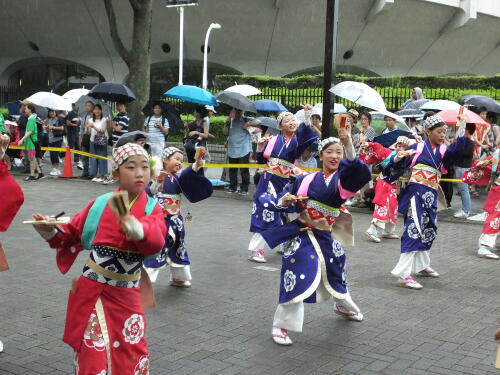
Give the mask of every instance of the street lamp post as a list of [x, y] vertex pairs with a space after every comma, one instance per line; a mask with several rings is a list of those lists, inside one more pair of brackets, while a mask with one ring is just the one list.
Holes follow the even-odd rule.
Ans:
[[209, 27], [206, 34], [204, 48], [204, 56], [203, 71], [202, 88], [206, 90], [207, 88], [207, 84], [208, 78], [207, 80], [207, 75], [208, 45], [210, 33], [212, 29], [220, 29], [221, 25], [217, 23], [211, 23]]
[[189, 6], [193, 6], [198, 4], [198, 0], [166, 0], [166, 8], [179, 8], [179, 74], [178, 85], [183, 85], [183, 48], [184, 40], [183, 42], [184, 26], [184, 7]]

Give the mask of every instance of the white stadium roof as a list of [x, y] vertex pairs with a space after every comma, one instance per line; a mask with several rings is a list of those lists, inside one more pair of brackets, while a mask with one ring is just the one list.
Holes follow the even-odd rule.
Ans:
[[[339, 34], [337, 60], [339, 65], [383, 75], [449, 74], [460, 73], [490, 75], [500, 73], [500, 0], [340, 0]], [[301, 70], [322, 66], [326, 0], [199, 0], [199, 5], [185, 10], [185, 58], [190, 61], [201, 61], [205, 33], [211, 22], [219, 22], [223, 29], [213, 31], [210, 40], [209, 61], [248, 74], [286, 75]], [[127, 68], [114, 49], [109, 34], [107, 19], [102, 0], [2, 0], [3, 21], [0, 25], [0, 84], [4, 84], [15, 71], [38, 64], [64, 62], [79, 63], [94, 69], [108, 80], [121, 81], [127, 73]], [[155, 0], [154, 5], [152, 40], [152, 65], [177, 66], [179, 18], [175, 9], [165, 7], [165, 0]], [[124, 41], [131, 40], [131, 10], [127, 0], [114, 0], [121, 35]], [[353, 51], [351, 59], [343, 59], [345, 51]]]

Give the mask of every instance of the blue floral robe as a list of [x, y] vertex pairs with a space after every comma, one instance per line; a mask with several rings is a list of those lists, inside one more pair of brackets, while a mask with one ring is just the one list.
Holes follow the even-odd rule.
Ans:
[[[265, 207], [262, 198], [271, 197], [276, 197], [283, 189], [289, 180], [289, 177], [283, 177], [265, 170], [262, 175], [257, 186], [253, 201], [252, 213], [251, 218], [250, 232], [259, 233], [267, 229], [277, 227], [283, 224], [282, 218], [279, 212], [272, 211]], [[282, 134], [278, 135], [272, 151], [270, 157], [280, 159], [292, 165], [309, 146], [318, 140], [318, 135], [307, 125], [301, 124], [293, 137], [287, 144], [285, 138]]]
[[[299, 218], [279, 228], [273, 228], [260, 233], [271, 248], [285, 242], [285, 252], [282, 258], [279, 304], [288, 304], [302, 301], [310, 303], [320, 302], [334, 296], [341, 299], [347, 292], [346, 276], [345, 272], [346, 258], [342, 247], [339, 241], [332, 237], [331, 226], [326, 230], [311, 229]], [[266, 203], [275, 211], [284, 210], [290, 212], [294, 211], [301, 213], [305, 210], [311, 213], [311, 217], [321, 216], [319, 212], [329, 212], [336, 211], [340, 215], [339, 208], [348, 197], [345, 193], [351, 196], [366, 184], [371, 178], [370, 169], [357, 158], [352, 161], [344, 160], [340, 164], [338, 171], [327, 180], [322, 172], [318, 172], [309, 186], [307, 194], [309, 200], [306, 204], [300, 203], [290, 208], [284, 208], [279, 206], [280, 199], [287, 194], [297, 195], [302, 182], [306, 176], [299, 177], [295, 182], [290, 184], [275, 198], [268, 197]], [[317, 211], [312, 207], [318, 207]]]
[[148, 188], [148, 193], [156, 198], [160, 206], [162, 207], [167, 228], [167, 234], [164, 248], [157, 256], [146, 258], [144, 262], [144, 266], [150, 268], [160, 268], [172, 264], [183, 266], [190, 265], [189, 257], [185, 245], [185, 234], [184, 219], [180, 211], [180, 204], [181, 194], [184, 194], [190, 202], [195, 203], [207, 198], [211, 196], [213, 192], [213, 187], [209, 180], [200, 171], [196, 172], [190, 166], [183, 169], [179, 175], [166, 174], [161, 190], [152, 195], [151, 188]]
[[[401, 253], [430, 250], [437, 233], [437, 220], [439, 183], [434, 188], [415, 181], [411, 178], [409, 183], [401, 192], [399, 199], [399, 210], [404, 216], [404, 230], [401, 240]], [[412, 177], [416, 172], [428, 176], [434, 175], [433, 171], [451, 168], [456, 160], [465, 153], [471, 140], [466, 137], [459, 137], [456, 141], [447, 147], [443, 157], [438, 146], [433, 150], [430, 142], [426, 140], [425, 145], [412, 170]], [[400, 175], [410, 168], [414, 156], [406, 157], [394, 163], [394, 155], [383, 173], [389, 175]], [[407, 149], [416, 149], [418, 144], [414, 144]]]

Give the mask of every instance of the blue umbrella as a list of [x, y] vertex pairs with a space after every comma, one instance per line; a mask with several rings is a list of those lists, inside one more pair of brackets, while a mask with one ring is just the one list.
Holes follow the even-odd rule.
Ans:
[[203, 105], [207, 105], [218, 106], [218, 103], [214, 96], [208, 91], [198, 87], [190, 85], [180, 85], [175, 87], [174, 87], [164, 93], [163, 95], [169, 97]]
[[267, 99], [264, 99], [256, 101], [254, 103], [258, 112], [275, 112], [288, 111], [287, 108], [280, 103], [276, 101]]

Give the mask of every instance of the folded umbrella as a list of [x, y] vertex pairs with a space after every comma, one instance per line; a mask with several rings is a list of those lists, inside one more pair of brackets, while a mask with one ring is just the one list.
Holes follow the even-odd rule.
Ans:
[[118, 102], [122, 102], [127, 103], [136, 100], [135, 94], [126, 86], [123, 84], [112, 82], [101, 82], [93, 87], [87, 95], [97, 99], [101, 99], [107, 101]]
[[273, 100], [267, 99], [263, 99], [254, 102], [257, 111], [262, 112], [275, 112], [288, 111], [288, 110], [285, 106], [278, 102]]
[[56, 94], [49, 92], [45, 92], [41, 91], [43, 92], [38, 92], [32, 95], [26, 99], [30, 102], [39, 106], [48, 108], [56, 110], [70, 111], [72, 109], [71, 102], [67, 100]]
[[468, 95], [463, 97], [463, 100], [465, 105], [477, 107], [478, 109], [484, 107], [489, 112], [494, 112], [500, 114], [500, 104], [491, 98], [486, 96], [474, 95]]
[[247, 84], [244, 84], [240, 85], [235, 85], [228, 88], [223, 91], [232, 92], [234, 92], [239, 93], [246, 97], [261, 94], [261, 90], [253, 86]]
[[425, 111], [441, 111], [451, 109], [457, 110], [460, 108], [460, 104], [457, 103], [453, 101], [447, 100], [436, 100], [432, 101], [429, 101], [424, 104], [420, 107], [420, 110]]
[[380, 94], [369, 86], [363, 83], [351, 81], [344, 81], [332, 87], [330, 91], [336, 95], [362, 106], [378, 111], [385, 111], [386, 107]]
[[218, 104], [214, 96], [208, 91], [198, 87], [189, 85], [181, 85], [171, 88], [162, 95], [169, 97], [189, 102], [196, 103], [202, 105], [208, 105], [217, 106]]
[[218, 101], [240, 110], [256, 113], [257, 111], [254, 103], [249, 100], [248, 98], [241, 94], [234, 92], [221, 91], [214, 96]]
[[82, 117], [87, 114], [86, 113], [85, 108], [85, 103], [88, 102], [92, 102], [95, 106], [95, 104], [99, 104], [101, 105], [103, 117], [107, 117], [112, 114], [112, 112], [111, 108], [107, 103], [102, 100], [96, 99], [92, 97], [85, 95], [79, 98], [75, 103], [75, 104], [78, 108], [78, 115]]

